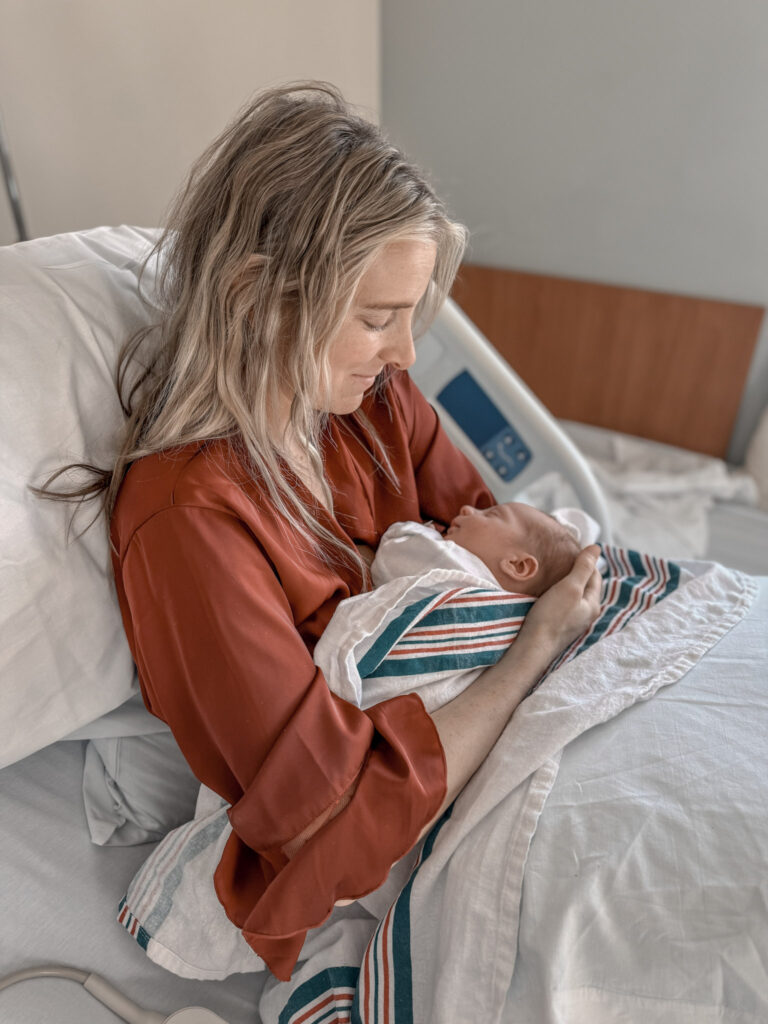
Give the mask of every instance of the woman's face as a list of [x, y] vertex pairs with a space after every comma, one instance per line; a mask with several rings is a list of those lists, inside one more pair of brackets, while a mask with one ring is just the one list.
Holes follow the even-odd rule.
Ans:
[[351, 413], [358, 408], [366, 391], [372, 387], [378, 375], [386, 365], [405, 370], [413, 364], [415, 357], [412, 329], [414, 310], [425, 292], [433, 272], [436, 255], [436, 244], [427, 241], [403, 240], [387, 244], [380, 251], [358, 285], [351, 307], [330, 347], [329, 356], [330, 378], [330, 398], [324, 411], [340, 414]]

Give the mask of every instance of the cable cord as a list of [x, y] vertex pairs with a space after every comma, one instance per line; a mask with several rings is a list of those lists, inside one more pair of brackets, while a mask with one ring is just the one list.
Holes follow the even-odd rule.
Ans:
[[0, 991], [22, 981], [43, 977], [58, 978], [75, 981], [82, 985], [91, 995], [128, 1024], [163, 1024], [168, 1019], [166, 1015], [142, 1008], [127, 997], [98, 974], [60, 965], [49, 965], [17, 971], [0, 979]]

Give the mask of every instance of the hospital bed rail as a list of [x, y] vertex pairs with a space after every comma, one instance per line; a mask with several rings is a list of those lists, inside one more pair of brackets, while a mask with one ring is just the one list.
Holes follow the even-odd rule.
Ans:
[[611, 542], [611, 525], [607, 506], [598, 482], [587, 462], [551, 414], [455, 303], [448, 299], [429, 329], [416, 343], [416, 361], [410, 372], [417, 385], [436, 408], [451, 439], [474, 463], [498, 501], [514, 500], [525, 488], [547, 473], [558, 472], [571, 484], [583, 509], [600, 524], [602, 542]]

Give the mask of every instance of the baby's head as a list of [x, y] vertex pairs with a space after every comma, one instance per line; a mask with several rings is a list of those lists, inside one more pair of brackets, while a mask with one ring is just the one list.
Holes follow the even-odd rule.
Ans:
[[581, 548], [568, 529], [552, 517], [526, 504], [509, 502], [481, 510], [464, 505], [443, 535], [480, 558], [505, 590], [538, 596], [569, 573]]

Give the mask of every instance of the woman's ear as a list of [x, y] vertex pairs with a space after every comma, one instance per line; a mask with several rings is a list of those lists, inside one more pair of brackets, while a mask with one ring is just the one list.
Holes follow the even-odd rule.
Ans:
[[538, 560], [532, 554], [520, 553], [511, 556], [503, 557], [499, 563], [499, 569], [503, 576], [516, 583], [529, 583], [536, 575], [539, 568]]

